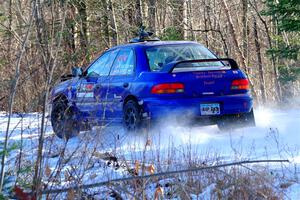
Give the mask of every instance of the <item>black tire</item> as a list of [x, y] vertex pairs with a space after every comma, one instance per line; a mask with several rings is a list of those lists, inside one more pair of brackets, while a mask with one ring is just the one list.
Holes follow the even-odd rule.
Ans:
[[134, 132], [140, 130], [142, 126], [142, 122], [141, 109], [137, 102], [133, 100], [129, 100], [124, 106], [123, 111], [123, 124], [127, 131], [132, 131]]
[[227, 131], [232, 130], [237, 128], [246, 127], [252, 127], [256, 126], [255, 121], [253, 109], [252, 108], [250, 112], [236, 115], [232, 115], [224, 116], [221, 118], [217, 120], [217, 125], [220, 131]]
[[67, 140], [73, 137], [78, 135], [80, 131], [79, 123], [75, 120], [75, 114], [72, 108], [68, 106], [66, 101], [64, 100], [59, 100], [55, 102], [54, 103], [52, 108], [51, 117], [51, 122], [53, 130], [55, 133], [59, 138]]

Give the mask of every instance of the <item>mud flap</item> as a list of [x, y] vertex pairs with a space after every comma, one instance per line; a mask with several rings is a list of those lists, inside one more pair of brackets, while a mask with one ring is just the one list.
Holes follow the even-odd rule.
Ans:
[[244, 113], [235, 115], [229, 115], [220, 117], [222, 118], [217, 119], [217, 124], [219, 129], [223, 131], [224, 130], [230, 130], [238, 128], [249, 127], [254, 127], [256, 126], [253, 109], [248, 113]]

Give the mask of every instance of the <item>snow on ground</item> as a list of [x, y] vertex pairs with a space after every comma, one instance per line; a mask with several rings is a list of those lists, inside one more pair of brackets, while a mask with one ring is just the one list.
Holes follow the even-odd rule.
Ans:
[[[115, 156], [132, 163], [137, 160], [141, 162], [146, 157], [148, 163], [157, 163], [158, 157], [160, 164], [157, 171], [169, 171], [167, 163], [172, 160], [173, 168], [184, 168], [187, 156], [194, 160], [204, 160], [209, 164], [214, 164], [216, 158], [229, 162], [233, 160], [282, 159], [289, 159], [290, 164], [272, 164], [273, 171], [286, 171], [289, 178], [296, 182], [287, 188], [286, 199], [300, 199], [299, 173], [300, 157], [300, 109], [290, 110], [284, 110], [261, 108], [256, 108], [255, 115], [257, 126], [250, 128], [244, 128], [226, 132], [220, 132], [216, 126], [194, 127], [182, 127], [167, 121], [148, 133], [138, 134], [127, 134], [120, 126], [111, 126], [106, 128], [98, 127], [89, 132], [82, 132], [78, 137], [70, 139], [67, 143], [57, 138], [53, 133], [49, 122], [47, 122], [46, 137], [44, 148], [44, 162], [46, 179], [51, 179], [53, 187], [68, 186], [69, 178], [75, 176], [82, 176], [82, 183], [92, 183], [128, 175], [124, 170], [113, 170], [120, 167], [112, 160], [107, 159], [107, 152], [113, 157]], [[37, 112], [28, 114], [14, 114], [11, 119], [9, 144], [17, 147], [9, 153], [7, 162], [11, 170], [16, 168], [21, 161], [23, 165], [33, 166], [37, 148], [41, 117]], [[4, 112], [0, 112], [0, 142], [3, 142], [7, 124], [7, 116]], [[50, 174], [60, 167], [64, 173], [57, 178], [56, 174]], [[122, 162], [123, 168], [127, 167], [128, 163]], [[22, 151], [22, 160], [19, 156], [20, 147]], [[91, 152], [90, 157], [85, 155], [87, 151]], [[202, 195], [204, 199], [204, 195], [209, 192], [209, 188]], [[106, 167], [110, 161], [112, 167]], [[107, 160], [103, 161], [103, 155], [105, 155]], [[61, 157], [62, 153], [64, 157], [63, 163]]]

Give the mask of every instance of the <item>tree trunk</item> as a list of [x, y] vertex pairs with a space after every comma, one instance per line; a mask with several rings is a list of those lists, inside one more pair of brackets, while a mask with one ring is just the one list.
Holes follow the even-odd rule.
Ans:
[[[13, 79], [11, 81], [11, 86], [9, 99], [8, 106], [8, 117], [7, 126], [5, 134], [5, 138], [4, 142], [3, 151], [1, 162], [1, 166], [0, 183], [0, 192], [2, 192], [4, 179], [5, 175], [5, 166], [6, 154], [9, 136], [10, 128], [11, 115], [12, 115], [16, 91], [19, 80], [20, 74], [20, 68], [21, 62], [23, 55], [24, 54], [28, 39], [30, 35], [31, 29], [33, 22], [33, 11], [30, 17], [29, 24], [28, 28], [21, 45], [17, 58], [18, 58], [16, 64], [15, 71], [15, 75]], [[11, 3], [10, 1], [10, 5], [11, 7]]]
[[75, 23], [74, 18], [75, 14], [75, 10], [73, 6], [65, 5], [68, 6], [69, 10], [66, 20], [66, 27], [67, 33], [65, 37], [66, 51], [69, 55], [71, 57], [75, 52], [76, 47], [75, 44]]
[[143, 24], [142, 15], [141, 0], [136, 0], [135, 9], [135, 23], [136, 27], [139, 27]]
[[87, 22], [87, 14], [86, 1], [84, 0], [78, 0], [76, 4], [76, 7], [78, 11], [80, 22], [80, 26], [79, 30], [80, 30], [79, 38], [80, 44], [80, 48], [83, 52], [82, 58], [84, 58], [84, 62], [88, 62], [88, 45]]
[[104, 40], [107, 48], [108, 48], [112, 45], [110, 43], [109, 28], [109, 20], [108, 16], [109, 16], [108, 12], [108, 8], [107, 1], [105, 0], [101, 0], [101, 2], [102, 12], [100, 22], [101, 20], [101, 26], [104, 36]]
[[142, 18], [142, 23], [146, 23], [145, 22], [144, 20], [148, 18], [148, 7], [147, 0], [141, 0], [141, 10], [142, 16], [141, 14]]
[[131, 5], [129, 6], [127, 11], [128, 21], [131, 27], [132, 26], [135, 24], [135, 18], [134, 13], [133, 4], [129, 4]]
[[[10, 127], [11, 117], [13, 110], [17, 87], [19, 81], [20, 73], [20, 68], [21, 62], [30, 33], [32, 25], [33, 18], [32, 15], [34, 14], [31, 14], [30, 19], [29, 26], [25, 36], [22, 42], [22, 44], [19, 52], [17, 61], [15, 69], [15, 75], [13, 79], [11, 81], [11, 85], [8, 102], [8, 118], [5, 135], [3, 147], [3, 151], [1, 159], [1, 163], [0, 182], [0, 193], [2, 193], [3, 186], [5, 175], [5, 167], [6, 161], [7, 149], [9, 137]], [[9, 32], [11, 35], [12, 21], [12, 1], [10, 0], [9, 3]], [[10, 37], [9, 42], [8, 50], [9, 56], [9, 60], [7, 61], [10, 61], [11, 39]]]
[[255, 48], [257, 56], [258, 65], [259, 69], [259, 73], [260, 87], [261, 94], [263, 103], [266, 103], [266, 99], [265, 84], [264, 72], [263, 68], [261, 52], [261, 47], [259, 41], [258, 32], [257, 28], [258, 30], [256, 19], [253, 15], [253, 22], [254, 34]]
[[[243, 55], [245, 59], [246, 61], [248, 57], [248, 26], [247, 21], [248, 5], [248, 0], [242, 0], [242, 47]], [[247, 63], [248, 65], [248, 62]]]
[[185, 12], [184, 14], [185, 10], [184, 6], [185, 4], [185, 0], [172, 0], [171, 2], [173, 10], [173, 25], [175, 28], [180, 38], [180, 39], [184, 39], [184, 24], [185, 18], [184, 20]]
[[118, 34], [116, 22], [115, 16], [113, 3], [112, 0], [108, 0], [108, 4], [110, 19], [111, 31], [112, 41], [112, 45], [118, 45], [119, 41], [118, 40]]
[[[210, 29], [208, 27], [208, 14], [206, 2], [205, 0], [201, 3], [203, 3], [203, 7], [204, 11], [203, 9], [204, 15], [204, 29], [206, 30]], [[209, 48], [209, 44], [208, 31], [207, 31], [203, 34], [205, 34], [205, 43], [207, 48]]]
[[[47, 46], [47, 53], [50, 53], [51, 56], [44, 61], [45, 65], [45, 70], [47, 71], [45, 83], [42, 87], [43, 88], [42, 95], [42, 115], [40, 133], [38, 143], [37, 155], [37, 159], [35, 165], [34, 175], [33, 180], [33, 194], [38, 200], [40, 197], [42, 184], [41, 184], [43, 169], [42, 165], [43, 163], [43, 159], [44, 137], [45, 131], [46, 109], [48, 101], [48, 97], [51, 84], [54, 71], [56, 66], [58, 55], [60, 51], [62, 39], [62, 35], [61, 34], [57, 41], [57, 42], [50, 43], [51, 47]], [[44, 42], [43, 40], [48, 38], [43, 38], [47, 29], [41, 22], [43, 22], [44, 18], [42, 15], [40, 17], [38, 13], [41, 9], [39, 0], [37, 0], [35, 11], [36, 29], [36, 34], [39, 42], [40, 52], [42, 55], [45, 48], [41, 48]], [[65, 24], [66, 14], [64, 6], [63, 11], [61, 17], [60, 16], [61, 22], [61, 29], [57, 32], [62, 32], [65, 28]], [[51, 35], [49, 38], [53, 37], [55, 35]], [[53, 50], [56, 49], [56, 52]], [[54, 48], [55, 46], [56, 44], [56, 48]], [[52, 33], [55, 34], [57, 33]]]
[[148, 16], [149, 26], [149, 30], [153, 32], [154, 33], [156, 33], [156, 0], [148, 0]]
[[190, 32], [191, 40], [195, 40], [196, 39], [195, 36], [193, 29], [193, 24], [192, 9], [192, 0], [188, 0], [187, 3], [187, 18], [188, 28]]
[[7, 61], [10, 65], [11, 61], [11, 54], [12, 38], [12, 0], [9, 0], [9, 17], [8, 15], [9, 21], [8, 27], [9, 31], [9, 36], [7, 50]]
[[[279, 78], [278, 69], [277, 69], [275, 56], [273, 52], [271, 52], [271, 61], [273, 69], [273, 80], [275, 87], [275, 91], [278, 102], [282, 100], [282, 96], [281, 89], [278, 78]], [[266, 33], [268, 41], [269, 48], [272, 49], [273, 47], [270, 31], [267, 23], [263, 18], [258, 10], [257, 5], [255, 0], [254, 1], [254, 5], [251, 6], [254, 8], [254, 9], [261, 22], [263, 23]]]
[[238, 54], [239, 59], [242, 63], [243, 66], [242, 66], [246, 72], [248, 72], [247, 65], [246, 67], [245, 57], [244, 57], [239, 45], [237, 38], [237, 35], [234, 28], [232, 19], [230, 13], [230, 12], [227, 5], [226, 0], [221, 0], [222, 4], [223, 7], [226, 15], [227, 21], [228, 19], [229, 30], [232, 37], [233, 43], [237, 51], [237, 56]]
[[[230, 12], [227, 5], [226, 0], [221, 0], [222, 5], [223, 7], [228, 21], [230, 34], [231, 34], [234, 45], [237, 51], [238, 56], [240, 61], [241, 61], [242, 65], [242, 67], [248, 75], [250, 74], [249, 73], [246, 61], [240, 48], [239, 45], [237, 38], [237, 35], [234, 28], [232, 20], [230, 13]], [[250, 84], [250, 85], [253, 90], [252, 90], [254, 97], [257, 97], [254, 86], [252, 80], [248, 77]]]

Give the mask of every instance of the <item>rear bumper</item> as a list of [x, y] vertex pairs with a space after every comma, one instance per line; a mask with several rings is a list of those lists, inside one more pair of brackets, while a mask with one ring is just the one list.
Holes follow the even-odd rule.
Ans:
[[[197, 117], [201, 117], [200, 106], [201, 103], [220, 103], [220, 115], [217, 116], [245, 113], [250, 112], [253, 106], [253, 102], [252, 97], [248, 94], [236, 94], [234, 95], [220, 96], [216, 96], [196, 98], [171, 99], [153, 98], [149, 98], [143, 99], [143, 103], [144, 111], [148, 113], [151, 118], [159, 118], [165, 115], [175, 114], [178, 115], [187, 115]], [[204, 116], [208, 117], [207, 115]]]

